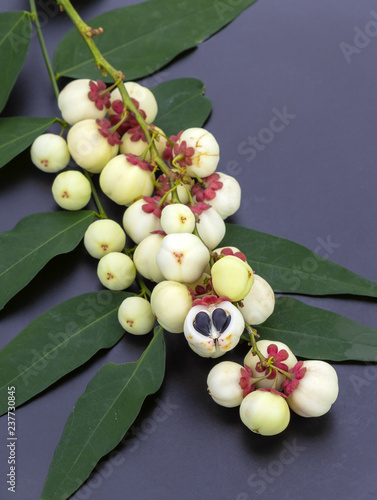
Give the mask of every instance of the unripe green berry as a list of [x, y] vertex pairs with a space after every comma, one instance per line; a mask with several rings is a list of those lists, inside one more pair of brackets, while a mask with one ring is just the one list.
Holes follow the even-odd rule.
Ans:
[[136, 277], [136, 269], [131, 258], [123, 253], [119, 252], [112, 252], [103, 256], [99, 261], [97, 268], [97, 275], [103, 286], [111, 290], [123, 290], [127, 288], [132, 284]]
[[137, 165], [133, 165], [124, 154], [120, 154], [110, 160], [103, 169], [100, 175], [100, 185], [102, 190], [111, 200], [120, 205], [128, 206], [138, 199], [144, 196], [151, 196], [154, 189], [154, 174], [148, 170], [144, 170]]
[[58, 174], [55, 179], [52, 185], [52, 192], [55, 202], [62, 208], [68, 210], [79, 210], [85, 207], [88, 203], [91, 197], [91, 186], [89, 181], [81, 172], [75, 171], [66, 171]]
[[229, 298], [233, 302], [241, 301], [249, 292], [252, 286], [254, 278], [252, 269], [248, 264], [237, 257], [229, 255], [221, 258], [212, 266], [211, 271], [212, 281], [213, 287], [218, 296], [224, 296]]
[[240, 416], [241, 420], [252, 432], [267, 436], [278, 434], [285, 430], [289, 423], [290, 419], [290, 412], [289, 407], [284, 397], [273, 392], [261, 390], [255, 390], [246, 396], [241, 403], [240, 408]]
[[156, 285], [151, 294], [151, 304], [152, 310], [159, 323], [163, 328], [172, 333], [182, 333], [185, 319], [190, 309], [191, 309], [193, 300], [190, 292], [186, 286], [180, 283], [173, 281], [162, 281]]
[[70, 155], [67, 143], [64, 138], [58, 135], [50, 133], [46, 133], [41, 135], [35, 139], [31, 147], [30, 153], [33, 164], [42, 171], [55, 173], [64, 169], [68, 164], [70, 160]]
[[116, 144], [110, 145], [106, 137], [102, 136], [99, 131], [99, 127], [95, 120], [89, 119], [80, 121], [73, 125], [69, 131], [67, 137], [68, 148], [72, 157], [79, 166], [92, 173], [100, 173], [107, 163], [118, 154], [119, 146]]
[[122, 303], [118, 311], [118, 319], [122, 327], [129, 333], [136, 335], [143, 335], [149, 333], [152, 329], [155, 323], [156, 319], [152, 311], [149, 301], [140, 297], [127, 297]]
[[239, 406], [243, 399], [243, 390], [240, 385], [241, 371], [242, 367], [240, 364], [230, 361], [223, 361], [214, 366], [209, 373], [207, 380], [208, 391], [213, 400], [220, 405], [229, 408]]
[[125, 248], [126, 236], [120, 225], [111, 219], [101, 219], [90, 224], [85, 233], [84, 238], [84, 244], [88, 252], [92, 257], [100, 259], [102, 257], [106, 254], [113, 252], [120, 252]]

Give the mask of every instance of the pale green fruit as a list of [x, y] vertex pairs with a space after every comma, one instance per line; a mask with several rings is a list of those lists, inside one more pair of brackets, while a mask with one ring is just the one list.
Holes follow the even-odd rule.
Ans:
[[156, 258], [157, 265], [166, 279], [176, 281], [187, 283], [194, 282], [199, 279], [208, 263], [210, 259], [210, 255], [208, 249], [197, 236], [189, 233], [172, 233], [165, 236], [157, 253]]
[[129, 333], [136, 335], [143, 335], [148, 333], [152, 330], [156, 320], [149, 301], [140, 297], [127, 297], [122, 303], [118, 311], [118, 319], [122, 327]]
[[58, 106], [65, 121], [71, 125], [83, 120], [90, 119], [96, 120], [104, 118], [107, 111], [105, 106], [101, 111], [96, 107], [94, 102], [89, 99], [88, 95], [91, 89], [89, 85], [90, 79], [78, 79], [72, 81], [65, 86], [58, 96]]
[[195, 217], [193, 213], [190, 208], [185, 205], [178, 203], [169, 205], [163, 208], [161, 215], [161, 225], [166, 234], [175, 233], [192, 233], [195, 227]]
[[273, 313], [275, 304], [275, 297], [272, 289], [268, 282], [258, 275], [254, 273], [254, 281], [250, 291], [242, 301], [242, 306], [238, 306], [246, 322], [250, 325], [257, 325], [261, 324]]
[[100, 185], [102, 190], [111, 200], [120, 205], [129, 206], [139, 198], [152, 195], [154, 188], [154, 174], [148, 170], [144, 170], [137, 165], [133, 165], [124, 154], [120, 154], [110, 160], [103, 169], [100, 175]]
[[290, 419], [290, 410], [285, 398], [273, 392], [261, 390], [255, 390], [246, 396], [241, 403], [240, 408], [240, 416], [241, 420], [252, 432], [267, 436], [275, 435], [280, 433], [285, 430], [289, 423]]
[[94, 119], [88, 119], [75, 123], [68, 132], [67, 139], [68, 147], [71, 155], [74, 160], [79, 166], [92, 173], [100, 173], [107, 163], [118, 154], [119, 148], [118, 144], [110, 145], [107, 139], [100, 134], [98, 125]]
[[195, 150], [194, 155], [190, 157], [192, 165], [188, 167], [187, 174], [192, 177], [196, 175], [202, 177], [206, 177], [215, 172], [219, 161], [219, 146], [214, 136], [208, 131], [202, 128], [189, 128], [189, 129], [184, 130], [178, 141], [178, 145], [185, 141], [187, 147], [193, 147]]
[[113, 252], [120, 252], [125, 248], [126, 236], [121, 226], [111, 219], [101, 219], [90, 224], [85, 233], [84, 238], [84, 245], [88, 252], [92, 257], [100, 259], [106, 254]]
[[[275, 344], [279, 351], [283, 349], [287, 351], [289, 357], [281, 363], [287, 364], [288, 370], [294, 367], [297, 362], [297, 358], [296, 357], [288, 346], [282, 342], [278, 341], [262, 340], [258, 340], [256, 345], [261, 354], [268, 359], [267, 347], [271, 344]], [[258, 372], [256, 369], [256, 365], [261, 361], [257, 355], [253, 355], [253, 351], [251, 348], [244, 359], [244, 364], [248, 366], [252, 369], [253, 375], [256, 378], [263, 376], [265, 372]], [[256, 381], [256, 388], [272, 388], [275, 382], [275, 378], [271, 379], [266, 378], [257, 382]], [[284, 375], [278, 372], [276, 383], [276, 389], [280, 391], [282, 383], [287, 379]]]
[[207, 385], [209, 394], [216, 403], [222, 406], [229, 408], [239, 406], [243, 399], [243, 390], [240, 385], [241, 371], [243, 367], [239, 364], [231, 361], [223, 361], [214, 366], [209, 373], [207, 379]]
[[42, 171], [55, 173], [64, 169], [68, 164], [70, 160], [70, 155], [67, 143], [64, 138], [58, 135], [50, 133], [46, 133], [41, 135], [35, 139], [31, 147], [30, 153], [33, 164]]
[[173, 281], [162, 281], [156, 285], [152, 292], [151, 299], [151, 304], [152, 310], [159, 323], [163, 328], [172, 333], [182, 333], [185, 319], [190, 309], [191, 309], [193, 300], [190, 292], [186, 286], [181, 283]]
[[251, 268], [248, 264], [237, 257], [233, 256], [225, 256], [218, 260], [211, 268], [211, 273], [213, 286], [218, 296], [224, 296], [229, 298], [233, 302], [241, 301], [249, 292], [253, 284], [253, 272]]
[[89, 181], [81, 172], [75, 171], [66, 171], [58, 174], [55, 179], [52, 185], [52, 192], [55, 202], [62, 208], [68, 210], [79, 210], [85, 207], [88, 203], [91, 197], [91, 186]]
[[127, 288], [132, 284], [136, 277], [136, 269], [131, 258], [123, 253], [119, 252], [112, 252], [103, 256], [99, 261], [97, 268], [97, 275], [103, 286], [111, 290], [123, 290]]
[[316, 417], [321, 416], [328, 412], [337, 398], [339, 390], [337, 374], [335, 370], [329, 363], [319, 360], [307, 360], [303, 362], [303, 368], [306, 368], [306, 372], [303, 378], [299, 380], [298, 387], [289, 395], [287, 400], [290, 407], [297, 414], [304, 417]]

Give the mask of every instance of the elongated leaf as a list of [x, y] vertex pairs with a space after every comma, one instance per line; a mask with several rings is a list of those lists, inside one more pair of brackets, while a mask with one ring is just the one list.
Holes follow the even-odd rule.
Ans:
[[354, 360], [359, 361], [377, 361], [377, 329], [363, 325], [336, 313], [307, 305], [300, 301], [290, 297], [279, 297], [276, 301], [276, 306], [273, 313], [266, 322], [256, 328], [261, 339], [281, 341], [287, 344], [297, 356], [312, 359], [318, 359], [336, 361]]
[[211, 101], [207, 98], [203, 96], [205, 87], [202, 81], [192, 78], [182, 78], [168, 81], [151, 88], [156, 98], [158, 105], [158, 113], [156, 121], [156, 125], [162, 129], [166, 135], [175, 135], [180, 131], [192, 127], [201, 127], [205, 122], [211, 111]]
[[42, 493], [41, 500], [67, 499], [85, 480], [93, 469], [100, 458], [111, 451], [121, 440], [137, 416], [146, 396], [157, 391], [162, 384], [165, 367], [165, 349], [162, 327], [157, 327], [154, 337], [140, 359], [136, 362], [119, 365], [108, 363], [98, 372], [90, 382], [85, 392], [81, 395], [68, 419], [60, 441], [56, 449]]
[[20, 405], [45, 389], [65, 375], [84, 363], [102, 348], [110, 348], [123, 336], [124, 331], [118, 320], [118, 309], [122, 301], [132, 294], [125, 292], [104, 291], [86, 293], [70, 299], [52, 308], [35, 319], [0, 351], [0, 415], [7, 411], [6, 395], [8, 386], [15, 386], [17, 391], [17, 405]]
[[[105, 58], [116, 68], [122, 70], [129, 80], [140, 78], [152, 73], [168, 63], [180, 53], [199, 44], [237, 17], [242, 12], [257, 0], [240, 0], [236, 2], [212, 0], [151, 0], [142, 3], [109, 11], [89, 21], [90, 27], [103, 27], [104, 33], [96, 38], [96, 43]], [[54, 54], [54, 67], [59, 76], [66, 76], [76, 78], [99, 78], [99, 73], [94, 65], [92, 57], [85, 43], [81, 38], [76, 29], [72, 29], [61, 41]]]
[[17, 117], [12, 117], [8, 118], [0, 118], [0, 169], [16, 156], [27, 148], [38, 136], [46, 131], [50, 126], [56, 122], [56, 118]]
[[[377, 297], [377, 283], [368, 280], [325, 258], [301, 245], [289, 240], [247, 228], [230, 224], [227, 224], [227, 232], [221, 246], [233, 246], [237, 247], [246, 254], [249, 263], [255, 272], [267, 280], [271, 285], [275, 292], [315, 295], [348, 294]], [[329, 247], [331, 250], [331, 242], [328, 242]]]
[[75, 248], [82, 238], [87, 228], [94, 218], [94, 211], [62, 212], [34, 213], [24, 218], [11, 230], [0, 234], [0, 309], [18, 292], [31, 281], [34, 276], [39, 272], [50, 259], [57, 255], [69, 252]]
[[31, 34], [31, 22], [29, 14], [24, 11], [16, 11], [14, 12], [5, 12], [0, 14], [0, 60], [1, 74], [0, 97], [0, 112], [2, 111], [7, 101], [14, 84], [27, 56]]

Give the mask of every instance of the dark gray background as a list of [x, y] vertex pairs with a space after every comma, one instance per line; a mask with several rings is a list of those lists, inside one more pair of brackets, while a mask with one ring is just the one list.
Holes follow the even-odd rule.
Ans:
[[[294, 240], [377, 282], [376, 241], [377, 72], [377, 6], [374, 0], [351, 1], [261, 0], [215, 36], [145, 81], [148, 86], [178, 77], [198, 77], [206, 83], [206, 95], [213, 101], [213, 112], [206, 126], [216, 137], [221, 147], [221, 170], [235, 176], [243, 187], [243, 203], [233, 222]], [[272, 497], [284, 499], [375, 499], [377, 494], [375, 455], [377, 402], [376, 393], [377, 366], [365, 364], [336, 364], [340, 385], [340, 396], [329, 414], [317, 419], [305, 419], [293, 416], [289, 428], [280, 436], [265, 438], [252, 434], [240, 423], [237, 410], [218, 407], [206, 393], [206, 376], [214, 361], [200, 358], [189, 350], [182, 336], [167, 335], [167, 373], [162, 388], [156, 395], [149, 397], [131, 431], [109, 458], [102, 460], [92, 478], [71, 498], [78, 499], [186, 500], [214, 498], [221, 500], [245, 500]], [[136, 360], [151, 338], [126, 338], [110, 351], [98, 354], [84, 367], [17, 410], [17, 494], [10, 494], [6, 488], [6, 418], [0, 419], [0, 498], [26, 500], [39, 498], [52, 456], [69, 413], [90, 379], [106, 361], [120, 363]], [[95, 274], [96, 264], [79, 245], [72, 255], [57, 257], [24, 289], [0, 312], [1, 348], [36, 316], [73, 295], [101, 289]], [[0, 171], [0, 231], [11, 229], [21, 218], [31, 213], [56, 209], [50, 190], [52, 177], [32, 167], [26, 153]], [[58, 112], [35, 35], [30, 53], [3, 115], [52, 116]], [[376, 329], [376, 301], [351, 298], [303, 298], [307, 303], [330, 309]], [[56, 14], [53, 0], [37, 2], [50, 55], [71, 24], [64, 14]], [[265, 134], [275, 110], [284, 111], [295, 117], [259, 152], [244, 152], [246, 138]], [[117, 0], [76, 1], [80, 13], [86, 20], [110, 9], [133, 2]], [[0, 10], [28, 9], [28, 2], [2, 0]], [[240, 346], [226, 358], [241, 362], [245, 348]], [[346, 57], [344, 46], [358, 44], [355, 53]], [[108, 208], [114, 218], [120, 221], [122, 210]], [[368, 37], [354, 39], [358, 31], [370, 30]], [[225, 7], [238, 4], [238, 0], [224, 0]]]

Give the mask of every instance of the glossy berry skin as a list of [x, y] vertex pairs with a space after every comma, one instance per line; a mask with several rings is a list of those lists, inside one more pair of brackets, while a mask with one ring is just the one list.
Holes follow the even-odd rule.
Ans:
[[214, 366], [209, 373], [207, 379], [207, 385], [209, 394], [216, 403], [222, 406], [229, 408], [239, 406], [243, 399], [243, 391], [240, 385], [240, 379], [242, 366], [240, 364], [230, 361], [223, 361]]
[[254, 281], [250, 291], [242, 301], [242, 305], [238, 306], [246, 322], [251, 325], [258, 325], [263, 323], [273, 313], [275, 305], [275, 298], [274, 293], [269, 283], [260, 276], [254, 273]]
[[290, 410], [285, 398], [278, 394], [269, 391], [259, 390], [255, 390], [246, 396], [241, 403], [240, 408], [240, 416], [241, 420], [252, 432], [266, 436], [276, 435], [285, 430], [289, 423], [290, 419]]
[[122, 327], [129, 333], [135, 335], [144, 335], [148, 333], [152, 330], [155, 323], [155, 317], [153, 314], [150, 303], [146, 299], [139, 297], [127, 297], [122, 303], [118, 311], [118, 319]]
[[31, 147], [30, 153], [33, 164], [42, 171], [53, 173], [58, 172], [66, 168], [70, 160], [70, 155], [67, 143], [64, 138], [58, 135], [50, 133], [40, 135], [40, 136], [35, 139]]
[[125, 248], [126, 236], [121, 226], [111, 219], [100, 219], [90, 224], [84, 235], [84, 245], [88, 252], [92, 257], [100, 259], [105, 255], [111, 252], [120, 252]]
[[87, 178], [80, 172], [71, 170], [73, 171], [68, 171], [60, 172], [56, 177], [52, 185], [52, 193], [55, 201], [62, 209], [73, 211], [82, 209], [87, 205], [91, 197], [91, 185]]
[[211, 273], [213, 286], [218, 296], [226, 296], [233, 302], [241, 301], [249, 292], [253, 283], [253, 272], [250, 266], [237, 257], [229, 255], [218, 260], [211, 268]]
[[102, 285], [111, 290], [125, 290], [132, 284], [136, 277], [136, 269], [131, 258], [123, 253], [119, 252], [112, 252], [103, 256], [99, 261], [97, 268], [97, 274]]
[[61, 112], [63, 118], [68, 124], [73, 125], [81, 120], [91, 119], [95, 120], [104, 118], [107, 112], [107, 108], [103, 105], [102, 109], [98, 109], [93, 101], [89, 100], [90, 84], [91, 80], [87, 79], [78, 79], [72, 81], [65, 86], [58, 96], [58, 106]]
[[304, 417], [316, 417], [321, 416], [328, 412], [333, 404], [337, 399], [339, 390], [337, 374], [335, 370], [329, 363], [319, 360], [305, 360], [302, 365], [306, 370], [305, 375], [299, 381], [298, 387], [289, 395], [287, 400], [290, 407], [297, 414]]

